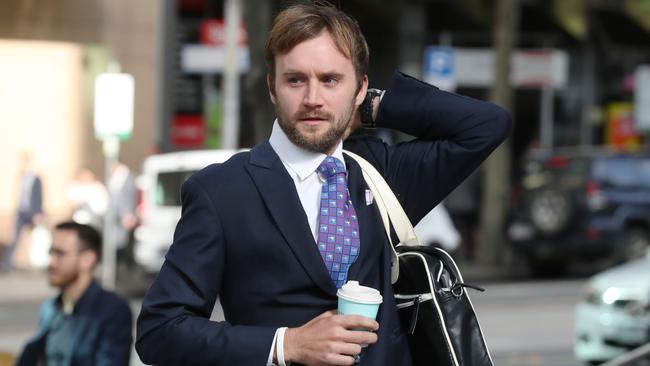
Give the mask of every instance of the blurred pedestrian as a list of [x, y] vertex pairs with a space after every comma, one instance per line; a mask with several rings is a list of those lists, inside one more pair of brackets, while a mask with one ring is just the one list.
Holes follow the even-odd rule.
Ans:
[[467, 260], [473, 260], [475, 256], [476, 246], [476, 237], [479, 221], [480, 202], [481, 196], [479, 180], [480, 178], [480, 169], [478, 169], [469, 176], [453, 191], [448, 195], [444, 202], [453, 223], [461, 237], [461, 244], [457, 254]]
[[90, 226], [69, 221], [61, 223], [56, 226], [53, 237], [48, 277], [50, 285], [59, 289], [60, 293], [56, 297], [46, 300], [41, 307], [38, 332], [25, 346], [16, 364], [18, 366], [46, 365], [113, 366], [125, 366], [129, 363], [132, 340], [132, 316], [128, 303], [116, 295], [101, 288], [93, 278], [93, 272], [100, 259], [101, 247], [101, 237], [97, 230]]
[[86, 168], [82, 168], [68, 187], [67, 195], [69, 200], [73, 207], [72, 220], [78, 223], [90, 225], [99, 230], [103, 229], [103, 218], [108, 205], [108, 194], [104, 184], [97, 179], [93, 172]]
[[138, 223], [138, 219], [136, 215], [137, 195], [134, 176], [126, 165], [120, 162], [116, 162], [112, 169], [111, 175], [108, 182], [109, 202], [108, 209], [106, 213], [107, 217], [105, 230], [110, 230], [110, 238], [114, 241], [117, 252], [117, 256], [118, 264], [124, 265], [129, 269], [134, 263], [132, 251], [133, 239], [133, 232]]
[[33, 228], [34, 225], [43, 221], [43, 212], [42, 201], [43, 197], [42, 190], [42, 181], [34, 169], [32, 156], [30, 152], [23, 152], [20, 157], [21, 172], [20, 179], [18, 201], [18, 206], [15, 219], [15, 225], [14, 236], [9, 246], [5, 249], [0, 267], [0, 271], [7, 272], [11, 270], [13, 266], [13, 256], [16, 249], [20, 242], [21, 236], [24, 230]]

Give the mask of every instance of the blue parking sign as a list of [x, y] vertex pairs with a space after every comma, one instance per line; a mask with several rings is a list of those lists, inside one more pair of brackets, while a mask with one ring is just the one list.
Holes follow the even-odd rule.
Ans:
[[455, 76], [455, 68], [453, 48], [441, 46], [431, 46], [425, 49], [423, 67], [423, 79], [427, 82], [446, 90], [454, 90], [456, 85]]

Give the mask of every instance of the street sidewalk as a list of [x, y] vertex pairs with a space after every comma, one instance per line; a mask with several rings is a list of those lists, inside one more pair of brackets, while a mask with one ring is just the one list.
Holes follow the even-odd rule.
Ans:
[[56, 293], [57, 292], [48, 285], [46, 272], [33, 270], [27, 271], [16, 270], [10, 273], [0, 273], [0, 366], [13, 365], [13, 359], [28, 338], [33, 335], [37, 328], [38, 318], [38, 310], [42, 301]]
[[47, 274], [45, 271], [29, 270], [18, 270], [10, 273], [0, 273], [0, 303], [5, 302], [14, 302], [43, 300], [55, 294], [56, 290], [50, 287], [47, 280]]

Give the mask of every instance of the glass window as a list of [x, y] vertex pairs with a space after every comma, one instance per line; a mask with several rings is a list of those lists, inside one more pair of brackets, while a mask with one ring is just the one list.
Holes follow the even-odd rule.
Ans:
[[158, 206], [180, 206], [181, 204], [180, 190], [182, 185], [195, 171], [167, 172], [159, 173], [157, 179], [154, 202]]
[[604, 185], [608, 185], [628, 187], [650, 187], [650, 160], [644, 159], [639, 159], [621, 158], [617, 159], [600, 160], [594, 163], [594, 168], [593, 173], [595, 179]]

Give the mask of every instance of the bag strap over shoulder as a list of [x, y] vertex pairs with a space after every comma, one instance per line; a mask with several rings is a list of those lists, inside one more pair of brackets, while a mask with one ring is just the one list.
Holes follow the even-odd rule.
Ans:
[[397, 246], [419, 246], [420, 242], [416, 235], [412, 225], [397, 198], [380, 173], [375, 169], [373, 165], [360, 156], [345, 149], [344, 153], [351, 157], [360, 165], [364, 179], [372, 192], [380, 212], [386, 233], [391, 244], [392, 258], [391, 279], [392, 283], [396, 282], [399, 274], [398, 259], [395, 249], [396, 245], [393, 244], [391, 236], [391, 222], [400, 242]]

